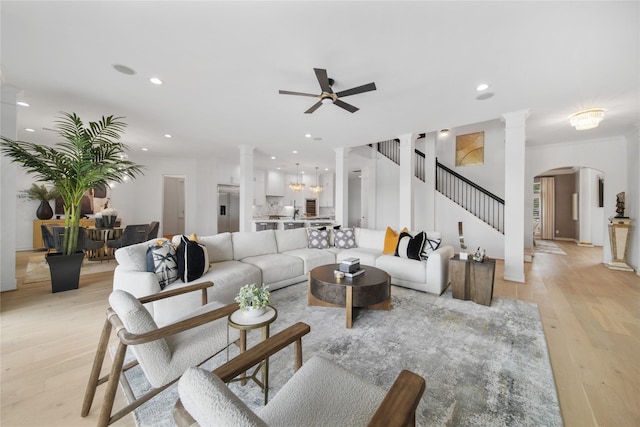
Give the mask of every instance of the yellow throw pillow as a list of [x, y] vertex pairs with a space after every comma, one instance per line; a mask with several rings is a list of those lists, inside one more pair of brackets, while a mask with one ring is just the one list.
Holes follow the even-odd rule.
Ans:
[[[387, 227], [385, 235], [383, 253], [386, 254], [394, 255], [397, 247], [400, 234], [395, 232], [391, 227]], [[406, 227], [400, 232], [408, 232]]]
[[198, 242], [198, 237], [196, 233], [191, 234], [188, 238], [192, 241], [197, 242]]

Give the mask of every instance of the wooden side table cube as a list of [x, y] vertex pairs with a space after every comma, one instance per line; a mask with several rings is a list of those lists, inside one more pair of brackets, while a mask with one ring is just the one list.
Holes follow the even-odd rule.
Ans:
[[452, 294], [454, 298], [465, 300], [469, 300], [482, 305], [490, 306], [492, 301], [495, 268], [495, 260], [487, 258], [482, 262], [477, 262], [470, 259], [464, 260], [460, 260], [459, 255], [455, 255], [450, 261], [450, 274], [452, 289]]

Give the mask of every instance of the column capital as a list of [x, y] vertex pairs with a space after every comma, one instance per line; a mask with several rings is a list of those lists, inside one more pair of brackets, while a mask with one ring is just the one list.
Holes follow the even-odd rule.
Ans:
[[525, 122], [529, 115], [529, 109], [523, 109], [525, 110], [520, 110], [512, 112], [504, 113], [501, 115], [501, 119], [505, 124], [506, 127], [519, 126], [524, 126]]

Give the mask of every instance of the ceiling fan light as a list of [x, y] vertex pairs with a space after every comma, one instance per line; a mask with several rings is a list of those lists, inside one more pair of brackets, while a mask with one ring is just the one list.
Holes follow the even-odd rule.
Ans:
[[333, 101], [334, 100], [330, 97], [325, 97], [321, 99], [322, 103], [325, 104], [332, 103]]
[[581, 111], [570, 116], [569, 119], [570, 124], [578, 130], [586, 130], [598, 127], [600, 122], [604, 119], [605, 109], [590, 109], [588, 110]]

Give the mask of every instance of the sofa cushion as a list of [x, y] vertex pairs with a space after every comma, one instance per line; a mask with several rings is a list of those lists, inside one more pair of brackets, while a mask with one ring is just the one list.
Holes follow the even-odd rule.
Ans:
[[204, 245], [207, 249], [209, 263], [233, 260], [233, 246], [231, 237], [231, 233], [227, 232], [222, 233], [210, 236], [200, 236], [198, 242]]
[[179, 278], [185, 283], [190, 282], [199, 278], [208, 270], [209, 264], [207, 250], [205, 246], [187, 238], [188, 237], [182, 235], [181, 242], [176, 251]]
[[427, 233], [427, 238], [421, 255], [422, 259], [426, 259], [436, 250], [437, 250], [441, 242], [441, 238], [439, 237], [430, 237]]
[[147, 272], [147, 263], [146, 256], [147, 248], [151, 245], [155, 245], [158, 240], [165, 240], [163, 239], [151, 239], [149, 241], [119, 248], [115, 252], [115, 258], [119, 265], [129, 270]]
[[[293, 278], [304, 274], [304, 264], [301, 258], [283, 254], [275, 253], [243, 258], [242, 262], [251, 264], [259, 268], [262, 272], [262, 281], [267, 284], [270, 284]], [[261, 232], [252, 234], [261, 234], [265, 231]]]
[[295, 228], [297, 229], [281, 230], [275, 230], [274, 232], [277, 248], [277, 252], [281, 253], [296, 249], [306, 248], [308, 245], [308, 240], [307, 233], [305, 228]]
[[304, 269], [303, 274], [307, 273], [314, 268], [321, 265], [334, 264], [336, 260], [335, 254], [329, 250], [325, 250], [309, 248], [302, 249], [298, 249], [286, 252], [285, 254], [297, 257], [302, 259], [304, 264]]
[[318, 249], [325, 249], [329, 247], [329, 231], [325, 230], [321, 230], [309, 228], [307, 228], [308, 239], [309, 243], [308, 247]]
[[[265, 230], [260, 232], [236, 232], [232, 233], [233, 251], [235, 260], [243, 260], [244, 258], [270, 254], [274, 254], [278, 253], [277, 243], [275, 237], [274, 230]], [[306, 247], [306, 243], [303, 247]]]
[[382, 252], [384, 248], [384, 242], [386, 231], [384, 230], [374, 230], [362, 228], [355, 228], [356, 235], [356, 239], [358, 247], [363, 247], [368, 248], [375, 249]]
[[398, 244], [399, 239], [402, 232], [408, 232], [406, 227], [402, 229], [400, 233], [395, 232], [396, 231], [389, 227], [387, 227], [385, 234], [383, 253], [386, 254], [391, 254], [391, 255], [395, 254]]
[[391, 283], [396, 284], [401, 282], [424, 283], [426, 282], [427, 263], [407, 258], [402, 258], [392, 255], [382, 255], [376, 259], [375, 266], [376, 267], [388, 273], [392, 278]]
[[403, 258], [407, 258], [417, 260], [421, 260], [421, 256], [426, 240], [426, 235], [423, 231], [412, 237], [408, 232], [401, 232], [395, 255]]
[[354, 230], [351, 228], [344, 228], [346, 229], [335, 230], [335, 247], [337, 248], [346, 249], [353, 248], [357, 247]]
[[376, 249], [357, 247], [359, 248], [344, 249], [336, 254], [336, 262], [338, 263], [347, 258], [359, 258], [362, 265], [376, 266], [376, 259], [382, 255], [382, 250]]
[[176, 248], [169, 240], [158, 240], [155, 245], [152, 245], [147, 248], [147, 271], [155, 273], [157, 277], [161, 289], [178, 279], [178, 268], [176, 256]]

